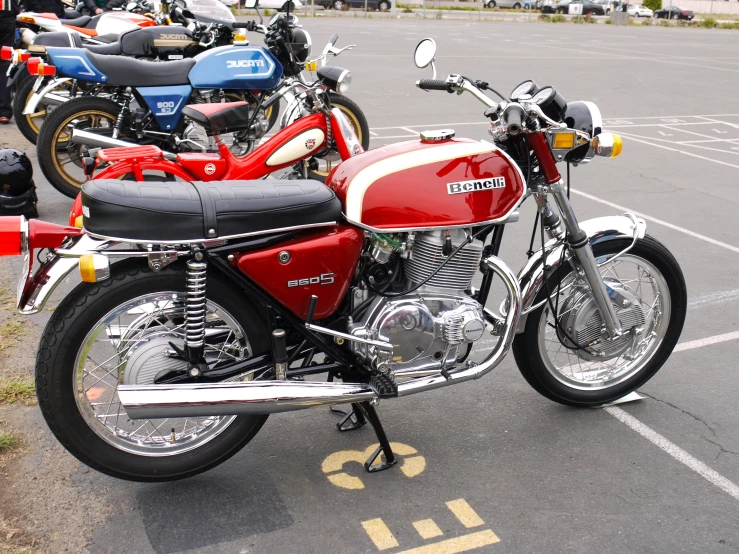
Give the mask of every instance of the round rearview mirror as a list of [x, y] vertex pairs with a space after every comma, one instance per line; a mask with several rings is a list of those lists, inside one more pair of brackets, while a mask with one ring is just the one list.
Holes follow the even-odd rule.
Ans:
[[420, 41], [415, 50], [414, 57], [415, 65], [419, 68], [425, 68], [434, 61], [436, 50], [436, 45], [434, 40], [430, 38], [427, 38]]

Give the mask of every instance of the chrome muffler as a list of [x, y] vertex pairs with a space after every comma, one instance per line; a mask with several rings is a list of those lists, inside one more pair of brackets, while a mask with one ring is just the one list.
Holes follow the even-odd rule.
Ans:
[[73, 128], [71, 141], [75, 144], [79, 144], [91, 147], [92, 148], [107, 148], [130, 147], [136, 147], [141, 145], [133, 142], [124, 141], [105, 136], [99, 134]]
[[[146, 419], [269, 414], [309, 408], [375, 400], [379, 398], [375, 390], [367, 384], [287, 381], [252, 381], [230, 383], [165, 385], [119, 385], [118, 393], [121, 404], [131, 419]], [[497, 257], [492, 256], [484, 261], [487, 267], [500, 277], [507, 291], [510, 308], [505, 315], [504, 332], [497, 344], [485, 360], [477, 365], [469, 365], [464, 369], [451, 371], [448, 379], [439, 373], [432, 376], [413, 378], [398, 384], [398, 396], [404, 396], [459, 383], [484, 376], [498, 365], [510, 349], [518, 323], [521, 309], [521, 294], [516, 275]]]

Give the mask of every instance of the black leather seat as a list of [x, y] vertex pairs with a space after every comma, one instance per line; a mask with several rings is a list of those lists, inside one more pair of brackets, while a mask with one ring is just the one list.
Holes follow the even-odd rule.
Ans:
[[308, 180], [276, 180], [189, 182], [138, 182], [110, 179], [88, 181], [81, 187], [85, 230], [96, 235], [145, 242], [170, 241], [194, 242], [213, 238], [265, 233], [279, 229], [335, 222], [341, 218], [341, 205], [331, 189], [318, 181]]
[[107, 76], [106, 85], [137, 86], [164, 86], [189, 84], [188, 76], [191, 69], [196, 63], [194, 59], [188, 59], [176, 61], [160, 62], [145, 61], [126, 57], [97, 54], [90, 50], [86, 50], [87, 55], [92, 64], [102, 73]]
[[92, 17], [88, 16], [80, 16], [73, 19], [61, 19], [60, 21], [63, 25], [76, 27], [80, 28], [84, 28], [92, 21]]
[[90, 52], [100, 55], [122, 55], [122, 44], [118, 39], [107, 44], [95, 45], [86, 45], [85, 48]]
[[189, 118], [203, 126], [205, 129], [214, 133], [221, 133], [248, 128], [249, 122], [249, 111], [247, 102], [232, 102], [228, 103], [209, 103], [189, 105], [184, 108], [182, 113]]

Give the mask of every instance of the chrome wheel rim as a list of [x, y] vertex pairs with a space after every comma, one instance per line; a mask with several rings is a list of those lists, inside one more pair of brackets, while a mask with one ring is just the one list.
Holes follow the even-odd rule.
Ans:
[[[160, 457], [178, 455], [198, 448], [216, 437], [232, 424], [237, 416], [228, 416], [150, 420], [130, 420], [121, 405], [117, 393], [117, 385], [126, 382], [127, 365], [139, 348], [154, 340], [164, 345], [170, 340], [181, 348], [184, 340], [184, 294], [175, 292], [157, 292], [136, 298], [111, 310], [89, 331], [76, 356], [73, 383], [76, 403], [85, 422], [100, 438], [120, 450], [138, 455]], [[232, 316], [220, 306], [208, 300], [206, 322], [206, 360], [210, 368], [246, 358], [252, 353], [245, 331]], [[241, 375], [228, 380], [248, 380], [251, 375]], [[153, 378], [135, 381], [142, 384], [152, 383]]]
[[[611, 262], [612, 255], [598, 258], [600, 275], [605, 279], [617, 282], [638, 299], [646, 319], [638, 335], [637, 329], [631, 330], [631, 345], [626, 352], [613, 357], [594, 360], [583, 360], [574, 349], [565, 347], [554, 326], [554, 319], [547, 303], [541, 312], [538, 330], [538, 345], [544, 365], [552, 376], [566, 386], [581, 390], [603, 390], [625, 382], [639, 372], [651, 359], [663, 341], [670, 319], [671, 304], [669, 288], [663, 276], [655, 266], [643, 258], [630, 254], [626, 254]], [[563, 305], [568, 295], [573, 293], [580, 279], [571, 272], [561, 281], [559, 305]], [[552, 304], [555, 305], [557, 292], [552, 290]], [[566, 315], [560, 312], [558, 316], [560, 323]]]

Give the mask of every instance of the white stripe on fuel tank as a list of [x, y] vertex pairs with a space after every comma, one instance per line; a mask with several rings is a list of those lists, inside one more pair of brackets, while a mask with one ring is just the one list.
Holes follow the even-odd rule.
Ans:
[[379, 179], [389, 174], [432, 163], [454, 159], [460, 157], [470, 156], [487, 153], [497, 150], [495, 146], [488, 143], [476, 142], [452, 142], [438, 146], [405, 153], [378, 161], [366, 167], [355, 175], [348, 187], [346, 199], [346, 216], [349, 221], [361, 223], [362, 205], [364, 195], [371, 185]]
[[270, 156], [266, 162], [266, 166], [277, 166], [301, 159], [309, 153], [313, 151], [317, 151], [324, 141], [325, 135], [321, 129], [315, 128], [302, 133], [289, 141], [279, 148]]

